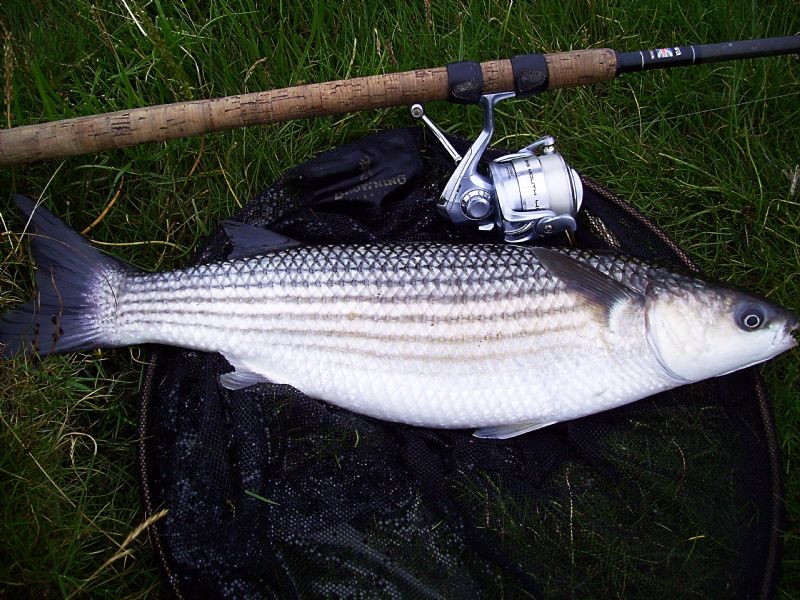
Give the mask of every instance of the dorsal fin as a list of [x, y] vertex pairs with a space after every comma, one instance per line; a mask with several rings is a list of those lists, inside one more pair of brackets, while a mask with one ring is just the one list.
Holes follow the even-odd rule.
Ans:
[[229, 259], [237, 259], [299, 246], [301, 243], [282, 234], [266, 229], [231, 220], [221, 222], [223, 227], [233, 246]]
[[574, 259], [568, 255], [548, 248], [536, 247], [533, 252], [542, 265], [554, 276], [565, 284], [567, 288], [583, 297], [586, 301], [603, 309], [606, 317], [610, 316], [615, 306], [630, 302], [640, 304], [644, 302], [644, 296], [636, 291], [620, 283], [611, 277], [597, 270]]

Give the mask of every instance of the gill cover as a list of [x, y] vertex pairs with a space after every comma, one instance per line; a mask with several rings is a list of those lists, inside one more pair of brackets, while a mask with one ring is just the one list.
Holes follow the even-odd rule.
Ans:
[[697, 282], [673, 289], [647, 285], [645, 306], [645, 324], [648, 342], [660, 365], [669, 376], [680, 382], [686, 383], [723, 375], [763, 362], [796, 345], [791, 332], [797, 328], [797, 319], [793, 314], [763, 299], [732, 289], [711, 286]]

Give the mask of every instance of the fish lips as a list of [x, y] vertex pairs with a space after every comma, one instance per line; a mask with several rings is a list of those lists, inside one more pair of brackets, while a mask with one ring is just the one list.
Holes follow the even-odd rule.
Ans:
[[796, 347], [800, 342], [798, 342], [798, 335], [800, 335], [798, 331], [800, 327], [800, 321], [794, 313], [787, 311], [788, 315], [782, 332], [776, 332], [776, 341], [777, 343], [778, 333], [782, 333], [784, 337], [789, 340], [789, 344], [787, 345], [787, 349]]

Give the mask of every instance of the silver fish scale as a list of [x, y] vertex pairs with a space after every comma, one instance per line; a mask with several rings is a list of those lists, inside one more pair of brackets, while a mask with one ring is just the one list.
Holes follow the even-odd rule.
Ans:
[[437, 295], [425, 284], [433, 284], [442, 291], [442, 299], [461, 294], [480, 295], [481, 290], [494, 295], [499, 291], [514, 293], [536, 289], [549, 293], [558, 283], [548, 276], [529, 249], [504, 246], [446, 246], [431, 244], [395, 246], [329, 246], [280, 251], [254, 258], [215, 263], [155, 274], [136, 274], [129, 276], [125, 289], [126, 293], [161, 291], [173, 293], [216, 289], [271, 288], [282, 293], [293, 288], [325, 288], [324, 295], [334, 286], [353, 288], [359, 285], [377, 285], [386, 289], [403, 288], [396, 298], [411, 301], [417, 300], [436, 301]]
[[[567, 288], [541, 265], [529, 247], [503, 245], [404, 244], [375, 246], [334, 246], [299, 248], [157, 274], [128, 274], [103, 322], [109, 324], [107, 336], [119, 345], [154, 342], [223, 353], [240, 374], [254, 374], [255, 379], [287, 383], [306, 393], [354, 411], [384, 419], [437, 427], [479, 427], [527, 421], [559, 421], [609, 408], [666, 388], [670, 382], [652, 359], [639, 322], [633, 318], [628, 330], [611, 331], [604, 312]], [[572, 252], [573, 257], [602, 272], [640, 287], [653, 269], [646, 264], [583, 252]]]
[[574, 250], [566, 253], [573, 258], [641, 293], [645, 293], [648, 285], [654, 285], [662, 289], [707, 290], [708, 286], [706, 282], [691, 275], [678, 273], [659, 266], [652, 265], [642, 260], [630, 257], [623, 258], [615, 254], [599, 253], [588, 250]]

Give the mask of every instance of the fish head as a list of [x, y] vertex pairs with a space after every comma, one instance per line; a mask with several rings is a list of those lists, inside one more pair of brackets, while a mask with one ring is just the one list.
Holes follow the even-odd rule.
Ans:
[[669, 376], [679, 381], [691, 382], [722, 375], [763, 362], [797, 345], [794, 333], [798, 328], [798, 318], [790, 311], [759, 297], [731, 288], [711, 285], [701, 280], [686, 277], [666, 285], [649, 285], [646, 292], [645, 321], [647, 340], [659, 363]]

